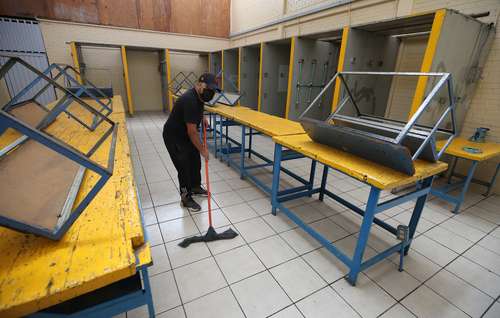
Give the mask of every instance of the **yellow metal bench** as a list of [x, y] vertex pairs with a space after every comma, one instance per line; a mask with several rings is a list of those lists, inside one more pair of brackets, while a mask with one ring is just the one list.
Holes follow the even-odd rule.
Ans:
[[[143, 279], [148, 280], [146, 267], [152, 262], [150, 248], [144, 233], [132, 167], [123, 106], [120, 96], [114, 96], [114, 111], [110, 118], [118, 124], [117, 142], [114, 171], [112, 177], [60, 241], [54, 241], [0, 227], [0, 257], [2, 261], [0, 268], [0, 317], [14, 317], [28, 315], [91, 292], [135, 275], [141, 270]], [[73, 123], [63, 115], [59, 117], [54, 129], [67, 129], [65, 134], [70, 139]], [[78, 197], [82, 196], [93, 184], [95, 176], [86, 173]], [[149, 287], [145, 286], [145, 290], [139, 291], [145, 298], [143, 303], [148, 304], [152, 315], [152, 300]], [[92, 134], [72, 137], [78, 139], [82, 146], [92, 140]], [[99, 151], [93, 157], [97, 162], [106, 160], [106, 154]], [[116, 313], [130, 309], [126, 303], [115, 308]]]

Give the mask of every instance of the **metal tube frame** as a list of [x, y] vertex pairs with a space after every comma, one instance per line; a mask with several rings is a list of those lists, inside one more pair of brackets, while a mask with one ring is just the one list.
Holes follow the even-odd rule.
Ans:
[[[83, 211], [102, 188], [113, 173], [117, 131], [118, 126], [108, 118], [80, 99], [77, 94], [74, 94], [49, 78], [47, 76], [19, 58], [13, 57], [11, 63], [6, 63], [0, 70], [0, 75], [4, 76], [7, 72], [15, 63], [19, 63], [26, 67], [41, 77], [66, 93], [66, 94], [35, 129], [13, 116], [3, 109], [0, 110], [0, 134], [9, 128], [16, 130], [27, 137], [22, 141], [24, 141], [30, 138], [65, 157], [75, 162], [86, 169], [96, 172], [100, 177], [96, 183], [77, 206], [67, 215], [61, 217], [56, 228], [52, 230], [38, 227], [33, 225], [25, 224], [0, 215], [0, 224], [13, 229], [35, 234], [49, 238], [54, 240], [58, 240], [74, 222]], [[72, 101], [76, 101], [93, 114], [102, 117], [102, 121], [106, 121], [110, 126], [88, 152], [84, 153], [67, 144], [55, 137], [42, 130], [53, 122], [58, 115], [65, 110]], [[107, 166], [103, 166], [89, 158], [97, 151], [97, 150], [111, 135], [111, 140], [107, 164]], [[9, 152], [1, 150], [3, 155], [8, 155]], [[13, 146], [9, 151], [15, 150]], [[13, 106], [8, 103], [7, 106]]]
[[[330, 80], [324, 88], [304, 111], [299, 117], [299, 120], [305, 117], [307, 113], [325, 93], [328, 88], [332, 85], [338, 76], [347, 94], [342, 100], [340, 105], [327, 119], [328, 122], [337, 118], [343, 118], [340, 112], [349, 99], [352, 103], [357, 113], [353, 120], [362, 116], [373, 117], [362, 113], [357, 104], [345, 79], [345, 75], [384, 76], [420, 76], [439, 77], [440, 79], [434, 86], [413, 115], [406, 123], [396, 131], [399, 134], [394, 138], [389, 138], [380, 136], [372, 133], [372, 137], [386, 140], [396, 144], [402, 144], [405, 138], [411, 133], [423, 128], [422, 132], [427, 130], [424, 128], [431, 128], [418, 148], [412, 156], [412, 160], [416, 160], [429, 142], [435, 137], [438, 132], [448, 136], [445, 146], [439, 151], [436, 157], [439, 160], [448, 146], [456, 135], [456, 129], [455, 110], [456, 102], [453, 93], [453, 87], [451, 73], [423, 72], [337, 72]], [[447, 92], [449, 103], [432, 127], [423, 127], [417, 124], [418, 120], [429, 107], [431, 102], [445, 83], [447, 84]], [[451, 117], [452, 128], [451, 130], [439, 128], [440, 125], [448, 115]], [[385, 118], [386, 122], [400, 123], [402, 122]]]

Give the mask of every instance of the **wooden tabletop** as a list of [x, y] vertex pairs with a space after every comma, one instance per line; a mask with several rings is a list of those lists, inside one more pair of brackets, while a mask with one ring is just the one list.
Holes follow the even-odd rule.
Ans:
[[[28, 314], [86, 293], [135, 274], [137, 267], [151, 263], [150, 249], [144, 238], [134, 181], [124, 113], [121, 98], [117, 95], [113, 100], [117, 111], [109, 117], [119, 124], [118, 129], [114, 171], [112, 176], [94, 199], [59, 242], [18, 232], [0, 227], [0, 258], [2, 262], [0, 269], [0, 317], [14, 317]], [[81, 149], [89, 147], [106, 128], [104, 124], [100, 125], [94, 133], [84, 132], [76, 122], [61, 114], [49, 128], [49, 132], [57, 136], [61, 133], [65, 140]], [[97, 175], [87, 171], [76, 200], [78, 203], [96, 181]], [[100, 163], [106, 165], [109, 148], [109, 141], [91, 158]], [[72, 104], [72, 111], [78, 113], [82, 109]]]
[[427, 177], [435, 175], [447, 169], [447, 164], [443, 162], [439, 162], [433, 163], [421, 160], [415, 160], [415, 173], [412, 177], [405, 174], [354, 155], [313, 141], [306, 133], [300, 135], [280, 136], [272, 138], [275, 142], [296, 151], [353, 177], [360, 181], [384, 190], [389, 190], [397, 187], [414, 183]]
[[277, 136], [281, 136], [306, 133], [305, 132], [300, 123], [275, 116], [253, 110], [247, 107], [215, 106], [217, 107], [205, 107], [206, 110], [210, 112], [216, 113], [222, 116], [235, 121], [272, 137]]

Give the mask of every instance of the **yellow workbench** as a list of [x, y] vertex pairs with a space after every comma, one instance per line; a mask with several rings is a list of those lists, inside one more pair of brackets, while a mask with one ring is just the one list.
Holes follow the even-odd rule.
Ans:
[[274, 142], [296, 151], [344, 173], [358, 180], [383, 190], [388, 190], [420, 181], [428, 177], [436, 175], [446, 170], [448, 165], [443, 162], [432, 163], [427, 161], [419, 160], [415, 160], [415, 173], [412, 177], [405, 174], [354, 155], [313, 141], [306, 133], [301, 135], [283, 136], [278, 136], [273, 138]]
[[[435, 175], [447, 170], [447, 164], [442, 162], [433, 163], [419, 160], [415, 162], [415, 174], [410, 176], [343, 151], [315, 142], [307, 134], [278, 136], [272, 138], [275, 143], [273, 174], [271, 196], [272, 214], [283, 213], [307, 233], [319, 242], [330, 252], [349, 268], [346, 278], [350, 284], [355, 285], [360, 272], [372, 266], [396, 253], [400, 254], [400, 270], [402, 270], [404, 257], [408, 252]], [[302, 220], [285, 202], [303, 197], [310, 197], [317, 193], [321, 202], [326, 195], [361, 216], [362, 220], [359, 233], [356, 238], [354, 253], [347, 253], [314, 228]], [[280, 182], [281, 164], [284, 157], [283, 147], [290, 149], [313, 160], [310, 176], [310, 183], [304, 187], [281, 189]], [[369, 185], [369, 191], [366, 205], [360, 208], [356, 202], [351, 202], [346, 198], [329, 191], [327, 185], [328, 171], [331, 167]], [[394, 237], [397, 243], [369, 258], [364, 260], [363, 255], [368, 242], [371, 228], [374, 223]], [[376, 217], [377, 214], [413, 200], [417, 200], [408, 224], [401, 224], [396, 227]], [[381, 191], [405, 185], [420, 184], [415, 189], [381, 202]], [[323, 164], [323, 172], [320, 186], [314, 188], [314, 178], [316, 162]]]
[[[0, 227], [0, 258], [2, 262], [0, 269], [0, 317], [15, 317], [29, 314], [95, 290], [134, 275], [139, 267], [146, 266], [152, 262], [150, 249], [143, 230], [131, 161], [123, 105], [120, 96], [115, 96], [113, 101], [114, 113], [109, 117], [118, 124], [117, 140], [113, 175], [64, 236], [58, 242]], [[96, 140], [105, 127], [101, 124], [95, 132], [81, 133], [82, 129], [75, 121], [62, 114], [46, 131], [58, 135], [63, 131], [67, 141], [79, 144], [84, 148]], [[97, 175], [86, 172], [76, 200], [78, 202], [94, 183]], [[108, 155], [106, 149], [100, 149], [91, 158], [97, 162], [105, 163]], [[73, 104], [69, 107], [77, 114], [82, 108]]]
[[[456, 137], [445, 150], [445, 153], [452, 157], [452, 162], [448, 176], [448, 180], [447, 185], [437, 188], [433, 188], [431, 193], [451, 203], [455, 204], [454, 213], [458, 213], [463, 202], [471, 182], [473, 182], [487, 187], [486, 195], [487, 197], [490, 193], [500, 169], [500, 161], [496, 166], [495, 172], [489, 182], [474, 179], [474, 174], [477, 167], [478, 163], [493, 159], [500, 156], [500, 144], [487, 142], [483, 143], [473, 142], [461, 137]], [[454, 173], [457, 163], [458, 159], [472, 161], [466, 176]], [[464, 147], [479, 149], [481, 153], [473, 153], [465, 151]], [[460, 193], [456, 196], [450, 195], [448, 192], [461, 187]], [[438, 150], [441, 150], [446, 141], [438, 141], [436, 146]], [[461, 181], [452, 183], [452, 178], [455, 176], [460, 177]]]

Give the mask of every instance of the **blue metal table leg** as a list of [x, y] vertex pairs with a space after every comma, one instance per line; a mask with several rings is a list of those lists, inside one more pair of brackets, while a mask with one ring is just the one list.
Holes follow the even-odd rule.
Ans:
[[323, 201], [325, 192], [326, 184], [328, 175], [328, 171], [329, 169], [327, 165], [324, 165], [322, 176], [319, 198], [320, 201]]
[[[419, 220], [420, 220], [423, 209], [428, 196], [428, 194], [419, 197], [416, 202], [412, 214], [409, 224], [409, 240], [410, 244], [405, 248], [404, 254], [407, 255], [412, 241], [414, 237]], [[433, 176], [425, 179], [420, 183], [420, 189], [431, 188], [434, 177]]]
[[312, 197], [312, 193], [311, 192], [313, 188], [314, 184], [315, 175], [316, 165], [316, 160], [312, 159], [311, 158], [311, 163], [309, 180], [308, 189], [310, 191], [308, 196], [311, 197]]
[[495, 172], [491, 180], [487, 189], [487, 192], [484, 194], [486, 197], [490, 195], [492, 187], [494, 186], [496, 179], [497, 176], [500, 170], [500, 161], [497, 165]]
[[352, 261], [352, 265], [348, 274], [347, 279], [350, 284], [354, 286], [356, 282], [359, 273], [361, 269], [361, 265], [364, 253], [367, 243], [371, 227], [374, 217], [375, 211], [378, 201], [380, 194], [380, 189], [372, 186], [370, 192], [361, 227], [356, 247]]
[[245, 174], [245, 137], [246, 129], [245, 125], [241, 125], [241, 137], [240, 156], [240, 179], [243, 179]]
[[147, 268], [143, 268], [141, 271], [144, 287], [144, 295], [147, 299], [147, 304], [149, 316], [150, 318], [154, 318], [155, 316], [155, 312], [153, 303], [151, 287], [148, 274]]
[[226, 125], [226, 130], [225, 128], [226, 136], [226, 145], [229, 141], [229, 136], [228, 127], [230, 126]]
[[220, 118], [219, 124], [220, 128], [220, 132], [219, 134], [220, 140], [220, 161], [222, 162], [224, 158], [223, 151], [223, 123], [224, 119], [221, 115]]
[[252, 153], [252, 149], [253, 133], [253, 129], [251, 128], [249, 128], [250, 133], [249, 138], [249, 145], [248, 158], [251, 158]]
[[454, 211], [452, 212], [456, 214], [460, 212], [459, 211], [460, 207], [463, 202], [473, 177], [476, 168], [478, 163], [478, 161], [472, 161], [472, 164], [468, 171], [464, 184], [464, 185], [460, 193], [458, 198], [458, 202], [455, 207]]
[[275, 143], [274, 158], [273, 172], [272, 187], [271, 195], [272, 211], [272, 215], [276, 215], [278, 203], [278, 193], [279, 187], [281, 166], [282, 152], [282, 145]]
[[452, 161], [452, 165], [451, 165], [447, 180], [447, 183], [450, 184], [452, 180], [457, 163], [458, 160], [457, 157], [453, 157]]

